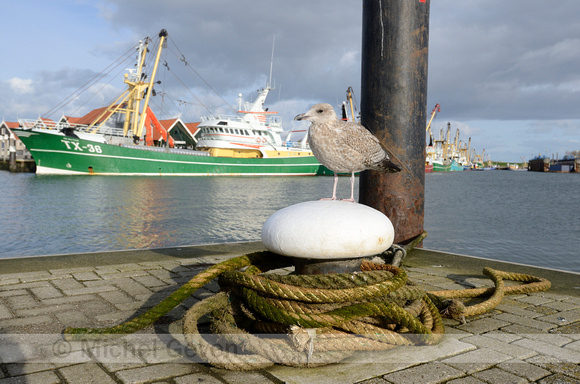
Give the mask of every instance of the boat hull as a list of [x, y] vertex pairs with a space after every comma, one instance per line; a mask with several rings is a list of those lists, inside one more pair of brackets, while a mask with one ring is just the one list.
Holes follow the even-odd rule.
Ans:
[[156, 147], [128, 146], [119, 146], [72, 137], [55, 132], [43, 132], [39, 130], [22, 130], [14, 129], [14, 133], [22, 140], [36, 162], [38, 174], [84, 174], [107, 175], [182, 176], [283, 176], [294, 175], [298, 176], [324, 174], [325, 170], [314, 156], [301, 156], [266, 158], [237, 158], [205, 156], [199, 153], [187, 154], [183, 150], [179, 151]]
[[451, 163], [443, 164], [445, 163], [437, 162], [433, 162], [433, 172], [445, 172], [458, 171], [462, 171], [464, 170], [463, 166], [459, 165], [454, 159]]

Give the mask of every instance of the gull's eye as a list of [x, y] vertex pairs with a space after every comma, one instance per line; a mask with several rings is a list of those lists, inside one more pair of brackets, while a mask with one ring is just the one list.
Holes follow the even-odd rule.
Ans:
[[315, 112], [320, 113], [324, 112], [323, 111], [323, 109], [319, 109]]

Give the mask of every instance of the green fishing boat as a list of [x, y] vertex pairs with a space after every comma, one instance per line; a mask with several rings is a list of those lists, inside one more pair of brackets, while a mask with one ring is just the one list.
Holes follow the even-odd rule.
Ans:
[[149, 106], [149, 100], [154, 91], [156, 73], [167, 32], [163, 29], [156, 44], [158, 49], [151, 73], [144, 73], [146, 55], [152, 39], [148, 38], [138, 44], [137, 64], [123, 76], [128, 89], [109, 106], [89, 113], [93, 121], [81, 118], [62, 118], [58, 121], [41, 118], [34, 120], [19, 120], [19, 128], [11, 129], [25, 145], [32, 155], [36, 164], [36, 173], [42, 174], [180, 176], [295, 176], [333, 174], [316, 160], [307, 143], [307, 133], [303, 133], [299, 140], [293, 141], [290, 133], [282, 140], [283, 129], [274, 112], [264, 109], [263, 105], [270, 90], [270, 82], [260, 92], [255, 101], [243, 107], [240, 99], [238, 111], [231, 115], [211, 115], [202, 118], [200, 124], [195, 124], [194, 133], [184, 124], [162, 124]]

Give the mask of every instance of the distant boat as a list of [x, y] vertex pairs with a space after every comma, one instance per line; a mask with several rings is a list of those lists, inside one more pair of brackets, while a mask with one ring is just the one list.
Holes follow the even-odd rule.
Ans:
[[426, 132], [429, 142], [426, 146], [425, 151], [426, 156], [425, 161], [425, 172], [439, 172], [462, 171], [471, 168], [472, 164], [469, 159], [470, 155], [471, 137], [467, 145], [463, 144], [459, 139], [459, 130], [457, 130], [453, 142], [450, 137], [451, 123], [447, 124], [447, 132], [445, 135], [442, 129], [440, 132], [439, 139], [435, 139], [432, 133], [431, 124], [437, 113], [440, 112], [440, 105], [437, 103], [432, 111], [431, 116], [426, 128]]
[[[154, 94], [155, 76], [167, 32], [163, 29], [159, 34], [157, 55], [150, 74], [145, 74], [144, 65], [150, 39], [139, 43], [137, 65], [125, 74], [124, 81], [128, 88], [117, 100], [95, 116], [92, 122], [84, 124], [75, 124], [71, 118], [54, 121], [45, 119], [29, 120], [20, 120], [20, 127], [11, 129], [23, 142], [34, 158], [37, 174], [102, 175], [135, 175], [158, 176], [168, 175], [197, 176], [221, 175], [228, 176], [276, 176], [333, 174], [316, 160], [307, 143], [307, 132], [296, 142], [290, 137], [282, 139], [283, 128], [276, 118], [276, 113], [264, 109], [263, 105], [271, 88], [269, 83], [260, 92], [256, 100], [235, 115], [213, 115], [203, 118], [197, 127], [199, 131], [199, 139], [196, 144], [192, 134], [185, 129], [169, 130], [161, 124], [149, 106], [149, 97]], [[189, 148], [178, 148], [178, 142]]]

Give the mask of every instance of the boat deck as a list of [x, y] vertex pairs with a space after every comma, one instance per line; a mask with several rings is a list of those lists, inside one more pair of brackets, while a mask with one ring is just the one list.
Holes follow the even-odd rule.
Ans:
[[428, 290], [466, 288], [492, 284], [480, 273], [483, 267], [526, 273], [547, 278], [552, 282], [552, 289], [546, 292], [506, 296], [498, 307], [486, 314], [467, 319], [467, 324], [445, 319], [446, 335], [442, 343], [432, 346], [399, 347], [389, 351], [358, 354], [339, 364], [315, 368], [302, 369], [279, 366], [251, 372], [235, 372], [215, 368], [203, 363], [180, 340], [182, 315], [192, 304], [218, 291], [216, 281], [208, 284], [162, 319], [159, 323], [140, 332], [135, 338], [125, 337], [109, 344], [90, 342], [67, 342], [62, 339], [62, 330], [68, 326], [103, 326], [117, 324], [152, 306], [193, 276], [213, 264], [235, 256], [263, 249], [261, 243], [237, 243], [201, 246], [12, 259], [0, 259], [0, 378], [0, 384], [27, 383], [229, 383], [363, 383], [368, 384], [421, 383], [528, 383], [580, 382], [580, 280], [578, 274], [511, 264], [471, 257], [417, 249], [408, 255], [402, 264], [411, 279]]

